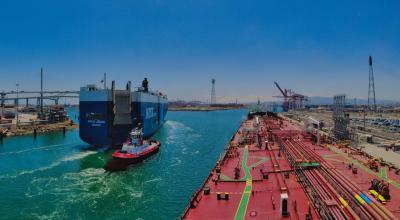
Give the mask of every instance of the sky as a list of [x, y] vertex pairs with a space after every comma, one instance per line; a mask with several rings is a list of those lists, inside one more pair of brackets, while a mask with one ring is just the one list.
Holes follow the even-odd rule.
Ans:
[[135, 85], [139, 85], [145, 76], [149, 79], [151, 88], [162, 91], [168, 95], [170, 100], [210, 100], [211, 78], [215, 78], [217, 101], [224, 102], [238, 101], [242, 102], [274, 100], [273, 96], [279, 95], [279, 91], [274, 87], [273, 81], [277, 81], [281, 86], [309, 96], [330, 96], [343, 93], [350, 97], [366, 98], [368, 94], [368, 56], [373, 55], [376, 93], [377, 99], [400, 100], [399, 94], [400, 76], [400, 1], [340, 1], [299, 1], [265, 0], [243, 1], [226, 0], [176, 1], [149, 0], [143, 1], [114, 0], [24, 1], [0, 1], [0, 90], [15, 90], [15, 84], [19, 82], [21, 90], [35, 90], [40, 88], [40, 67], [44, 67], [45, 75], [44, 88], [50, 90], [77, 90], [87, 84], [100, 83], [103, 73], [107, 71], [108, 81], [114, 80], [121, 89], [129, 79]]

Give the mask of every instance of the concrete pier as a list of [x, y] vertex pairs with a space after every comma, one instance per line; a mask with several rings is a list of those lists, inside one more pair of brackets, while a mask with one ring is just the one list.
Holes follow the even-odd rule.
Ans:
[[365, 152], [372, 156], [376, 157], [377, 158], [381, 158], [381, 157], [386, 161], [392, 163], [398, 167], [400, 167], [400, 154], [393, 151], [392, 150], [386, 151], [385, 147], [379, 147], [373, 144], [365, 143], [364, 143], [360, 146], [364, 147], [363, 150]]

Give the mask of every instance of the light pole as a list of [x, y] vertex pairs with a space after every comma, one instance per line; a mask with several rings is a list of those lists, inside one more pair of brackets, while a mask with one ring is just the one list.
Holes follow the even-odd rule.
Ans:
[[17, 118], [16, 122], [16, 126], [18, 127], [19, 119], [18, 107], [19, 103], [19, 85], [17, 82], [16, 87], [17, 96], [16, 103], [16, 118]]

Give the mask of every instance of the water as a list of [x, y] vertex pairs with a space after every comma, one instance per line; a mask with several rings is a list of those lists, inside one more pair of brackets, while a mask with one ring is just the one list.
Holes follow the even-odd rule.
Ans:
[[[191, 195], [198, 188], [209, 173], [229, 139], [246, 115], [246, 111], [240, 110], [231, 111], [201, 112], [169, 112], [166, 123], [155, 136], [162, 144], [160, 152], [147, 160], [130, 168], [126, 171], [113, 173], [105, 172], [103, 167], [110, 158], [112, 152], [105, 149], [99, 149], [95, 150], [80, 140], [78, 129], [66, 132], [65, 137], [61, 132], [39, 135], [35, 141], [32, 136], [6, 138], [0, 146], [0, 219], [160, 219], [174, 219], [178, 218], [186, 206]], [[70, 109], [69, 113], [74, 119], [78, 110]]]

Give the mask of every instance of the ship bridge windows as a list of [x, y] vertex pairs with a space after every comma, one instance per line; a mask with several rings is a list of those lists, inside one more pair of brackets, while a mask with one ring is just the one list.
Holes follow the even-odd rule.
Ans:
[[101, 120], [101, 121], [105, 120], [105, 114], [103, 113], [86, 113], [86, 118], [89, 120]]
[[90, 85], [87, 85], [87, 90], [90, 91], [96, 91], [99, 89], [95, 86], [97, 85], [92, 84], [88, 84]]

